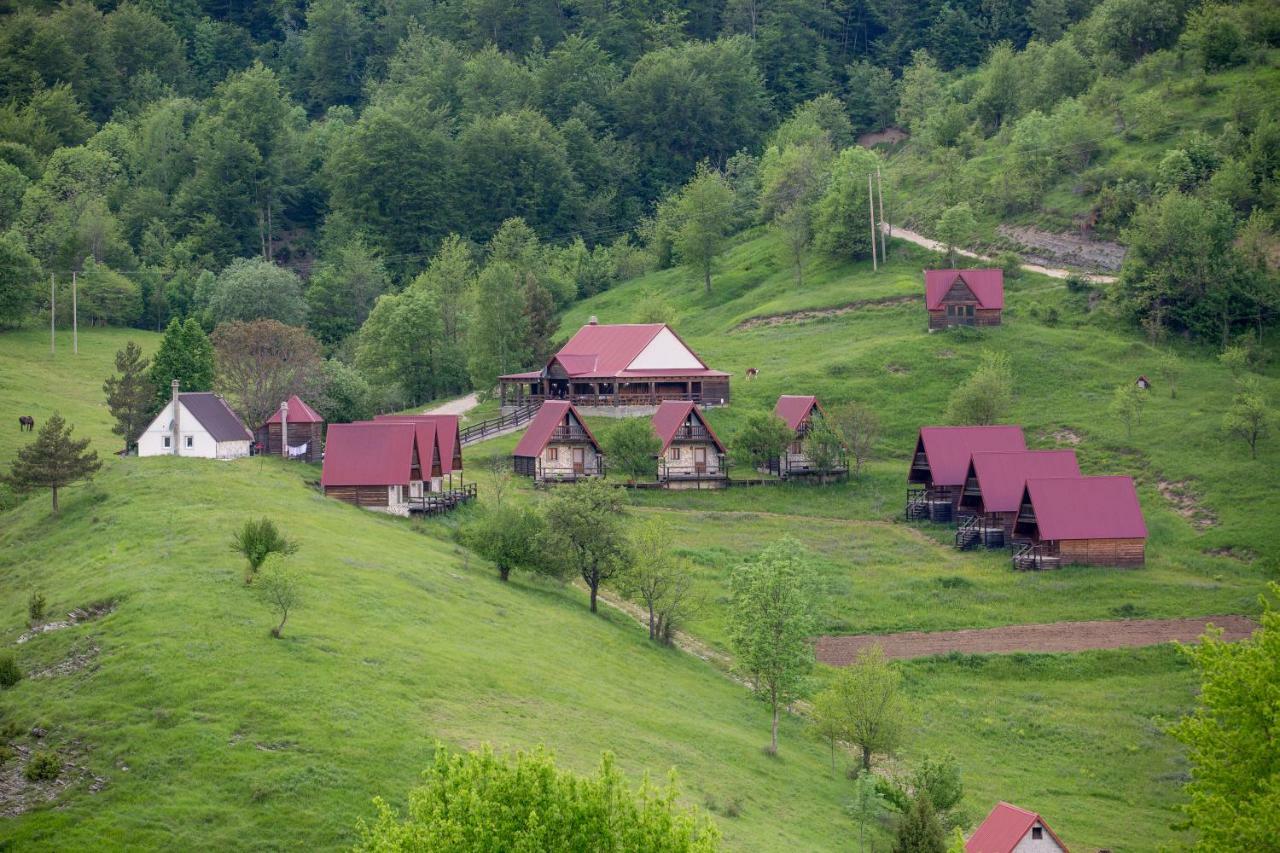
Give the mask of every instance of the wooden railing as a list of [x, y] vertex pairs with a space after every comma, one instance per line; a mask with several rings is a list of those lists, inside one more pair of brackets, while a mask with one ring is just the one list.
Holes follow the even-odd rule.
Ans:
[[701, 392], [657, 391], [651, 394], [647, 391], [641, 392], [624, 392], [599, 394], [570, 392], [559, 394], [544, 395], [540, 394], [527, 394], [518, 399], [525, 401], [534, 401], [534, 406], [545, 400], [566, 400], [580, 406], [627, 406], [656, 405], [665, 400], [702, 402], [704, 396]]
[[1016, 548], [1012, 556], [1013, 569], [1022, 571], [1035, 570], [1058, 569], [1061, 565], [1061, 557], [1051, 554], [1043, 544], [1025, 544]]
[[481, 421], [460, 430], [460, 439], [463, 446], [486, 439], [491, 436], [496, 435], [521, 425], [531, 420], [540, 407], [540, 402], [524, 404], [513, 411], [494, 418]]
[[475, 499], [477, 495], [477, 486], [473, 482], [455, 488], [440, 492], [430, 492], [418, 497], [409, 497], [408, 502], [410, 513], [422, 513], [428, 515], [438, 515], [448, 512], [462, 504]]

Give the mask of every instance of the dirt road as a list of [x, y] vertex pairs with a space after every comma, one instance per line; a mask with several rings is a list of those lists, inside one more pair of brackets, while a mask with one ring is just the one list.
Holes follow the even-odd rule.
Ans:
[[[892, 236], [934, 251], [945, 251], [946, 245], [899, 226], [890, 226], [886, 224], [883, 228]], [[1069, 276], [1079, 274], [1069, 270], [1042, 266], [1037, 264], [1022, 264], [1021, 268], [1026, 271], [1043, 275], [1057, 279], [1065, 279]], [[1117, 281], [1113, 275], [1081, 274], [1082, 278], [1098, 284], [1108, 284]], [[990, 257], [962, 249], [956, 249], [956, 253], [965, 257], [986, 261], [992, 261]]]
[[432, 408], [423, 413], [426, 414], [452, 414], [461, 415], [465, 414], [478, 405], [478, 398], [474, 392], [463, 397], [448, 401]]
[[831, 665], [840, 666], [851, 664], [860, 648], [879, 644], [888, 658], [913, 658], [957, 652], [967, 654], [1030, 652], [1068, 652], [1154, 645], [1172, 642], [1193, 642], [1199, 639], [1208, 624], [1224, 628], [1224, 639], [1233, 641], [1247, 638], [1259, 626], [1249, 618], [1238, 616], [1216, 616], [1190, 619], [1066, 622], [941, 632], [909, 632], [881, 635], [826, 636], [819, 638], [816, 647], [817, 660]]

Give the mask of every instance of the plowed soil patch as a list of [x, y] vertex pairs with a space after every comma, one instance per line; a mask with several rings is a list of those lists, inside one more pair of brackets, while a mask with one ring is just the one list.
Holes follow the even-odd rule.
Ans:
[[816, 647], [817, 660], [839, 667], [850, 664], [862, 648], [879, 644], [888, 658], [911, 658], [952, 653], [987, 654], [1026, 652], [1055, 653], [1156, 645], [1177, 641], [1187, 643], [1197, 641], [1210, 623], [1224, 630], [1224, 638], [1232, 641], [1246, 638], [1259, 626], [1249, 618], [1238, 616], [1217, 616], [1187, 619], [1066, 622], [940, 632], [909, 632], [881, 635], [824, 636], [819, 638]]

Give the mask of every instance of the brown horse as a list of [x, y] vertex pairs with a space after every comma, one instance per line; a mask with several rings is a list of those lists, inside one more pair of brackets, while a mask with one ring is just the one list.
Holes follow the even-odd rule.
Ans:
[[20, 431], [34, 431], [34, 417], [27, 415], [19, 416]]
[[747, 369], [745, 374], [745, 378], [749, 380], [757, 377], [759, 373], [758, 368], [753, 367]]

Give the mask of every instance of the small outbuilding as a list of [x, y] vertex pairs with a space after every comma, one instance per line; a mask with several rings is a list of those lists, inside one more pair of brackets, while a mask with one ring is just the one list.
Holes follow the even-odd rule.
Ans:
[[1031, 478], [1026, 481], [1013, 533], [1015, 538], [1025, 543], [1014, 553], [1013, 564], [1016, 569], [1055, 568], [1066, 563], [1108, 566], [1140, 566], [1144, 564], [1147, 530], [1133, 480], [1126, 476], [1092, 476], [1087, 477]]
[[987, 326], [1000, 325], [1004, 303], [1003, 270], [997, 269], [945, 269], [924, 271], [929, 330], [935, 330], [959, 325], [970, 326]]
[[719, 488], [727, 485], [728, 476], [725, 447], [707, 422], [703, 412], [695, 403], [688, 401], [663, 401], [653, 416], [652, 425], [661, 443], [658, 459], [658, 480], [668, 488]]
[[257, 431], [256, 439], [263, 453], [309, 462], [319, 461], [322, 457], [325, 421], [318, 413], [296, 395], [291, 395], [287, 401], [282, 402], [280, 406]]
[[536, 482], [568, 482], [605, 475], [603, 449], [572, 403], [564, 400], [548, 400], [542, 404], [514, 450], [513, 465], [516, 474], [533, 477]]
[[1026, 451], [1026, 444], [1022, 427], [1010, 425], [990, 425], [986, 426], [938, 426], [922, 427], [919, 431], [909, 471], [906, 513], [907, 520], [929, 519], [940, 522], [950, 522], [958, 512], [971, 512], [959, 506], [972, 453], [983, 451]]
[[976, 544], [984, 544], [990, 547], [1002, 547], [1013, 538], [1014, 527], [1026, 481], [1030, 478], [1080, 477], [1080, 471], [1074, 450], [1033, 450], [1029, 451], [980, 451], [972, 454], [960, 502], [960, 509], [973, 515], [957, 529], [956, 546], [963, 549]]
[[1066, 846], [1040, 815], [1002, 801], [992, 811], [965, 843], [965, 853], [1070, 853]]
[[833, 465], [817, 468], [805, 450], [805, 439], [814, 428], [821, 426], [826, 413], [815, 395], [780, 395], [773, 413], [784, 422], [793, 433], [793, 439], [782, 456], [770, 460], [767, 466], [768, 472], [785, 479], [795, 477], [845, 475], [848, 471], [843, 449]]
[[178, 380], [173, 380], [170, 400], [139, 437], [138, 456], [153, 456], [168, 455], [227, 460], [250, 455], [253, 435], [221, 396], [210, 392], [180, 392]]

